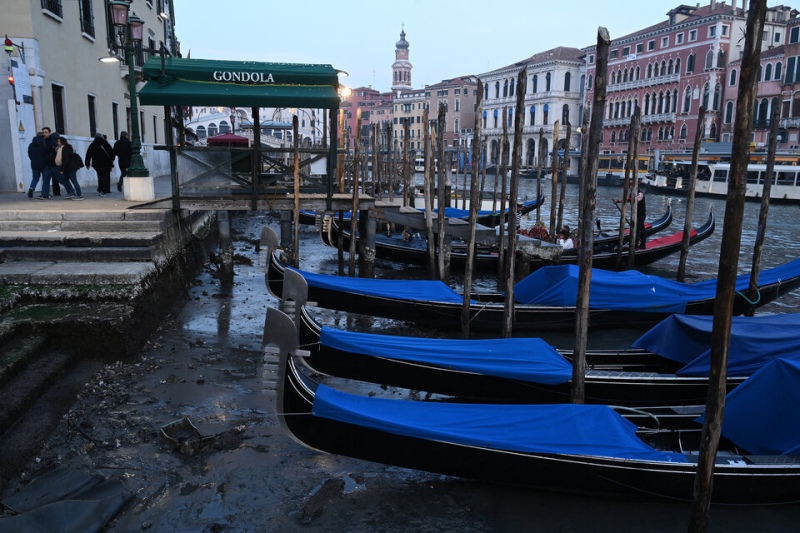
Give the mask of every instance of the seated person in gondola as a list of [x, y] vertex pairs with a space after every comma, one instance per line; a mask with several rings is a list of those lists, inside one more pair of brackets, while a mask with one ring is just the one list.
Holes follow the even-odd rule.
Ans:
[[574, 242], [570, 235], [570, 230], [568, 226], [564, 225], [559, 231], [557, 239], [557, 244], [561, 245], [565, 251], [570, 250], [574, 250]]

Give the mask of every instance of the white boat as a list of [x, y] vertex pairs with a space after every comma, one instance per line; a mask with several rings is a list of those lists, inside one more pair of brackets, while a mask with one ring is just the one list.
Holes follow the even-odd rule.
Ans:
[[[695, 195], [726, 198], [728, 190], [728, 183], [731, 164], [727, 162], [721, 163], [699, 163], [695, 188]], [[800, 166], [794, 165], [775, 165], [773, 179], [770, 191], [770, 201], [774, 203], [800, 203], [800, 181], [797, 176], [800, 172]], [[676, 171], [669, 175], [659, 174], [646, 176], [643, 180], [651, 190], [669, 193], [686, 194], [688, 185], [691, 162], [680, 162], [675, 165]], [[760, 200], [763, 195], [763, 185], [765, 181], [766, 165], [750, 163], [747, 170], [746, 199], [751, 200]]]

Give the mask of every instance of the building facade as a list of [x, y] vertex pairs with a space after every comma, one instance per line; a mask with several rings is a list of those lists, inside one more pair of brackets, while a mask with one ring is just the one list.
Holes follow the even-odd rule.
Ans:
[[[514, 113], [522, 113], [523, 131], [521, 162], [523, 166], [536, 167], [539, 163], [539, 134], [543, 131], [542, 150], [546, 157], [542, 164], [546, 167], [551, 164], [554, 143], [559, 151], [565, 149], [566, 129], [570, 128], [570, 151], [578, 150], [580, 146], [579, 132], [583, 106], [584, 65], [583, 52], [577, 48], [558, 47], [537, 54], [508, 66], [478, 75], [484, 86], [484, 96], [482, 116], [482, 136], [486, 143], [486, 159], [489, 164], [497, 164], [503, 135], [503, 115], [507, 116], [509, 143], [513, 148]], [[518, 74], [524, 68], [528, 69], [523, 108], [518, 111], [516, 90]], [[577, 158], [570, 158], [570, 174], [577, 174]], [[556, 132], [555, 123], [558, 123], [558, 140], [554, 138]]]
[[[119, 48], [120, 40], [111, 22], [107, 0], [32, 0], [23, 2], [9, 2], [0, 20], [0, 34], [6, 34], [13, 44], [3, 59], [2, 67], [14, 75], [15, 86], [4, 85], [0, 94], [0, 191], [27, 191], [31, 173], [26, 147], [41, 128], [46, 126], [66, 137], [82, 155], [96, 132], [104, 133], [112, 144], [121, 131], [130, 131], [130, 96], [128, 88], [128, 67], [124, 61], [124, 51]], [[143, 62], [163, 49], [177, 54], [178, 45], [174, 35], [174, 11], [169, 0], [132, 0], [129, 10], [145, 22], [142, 46], [134, 55], [138, 73]], [[168, 174], [168, 157], [165, 152], [153, 150], [153, 145], [165, 143], [167, 131], [163, 107], [139, 107], [143, 159], [152, 176]], [[95, 172], [83, 169], [78, 172], [80, 182], [88, 186], [96, 182]], [[98, 60], [112, 53], [123, 61], [108, 64]]]
[[[657, 165], [661, 152], [691, 151], [697, 131], [702, 128], [705, 143], [729, 143], [733, 129], [735, 104], [738, 93], [738, 76], [743, 48], [747, 14], [745, 8], [711, 0], [709, 4], [693, 6], [681, 5], [667, 13], [667, 20], [610, 42], [606, 79], [607, 87], [601, 149], [606, 154], [627, 153], [631, 118], [637, 106], [641, 109], [640, 153], [650, 153], [652, 164]], [[768, 9], [762, 39], [762, 73], [770, 70], [768, 79], [762, 79], [754, 138], [762, 139], [767, 125], [764, 121], [779, 92], [775, 69], [783, 70], [781, 46], [786, 38], [787, 23], [797, 16], [796, 10], [783, 6]], [[586, 60], [586, 106], [593, 102], [596, 73], [596, 45], [584, 49]], [[706, 107], [705, 120], [701, 125], [698, 120], [700, 106]]]

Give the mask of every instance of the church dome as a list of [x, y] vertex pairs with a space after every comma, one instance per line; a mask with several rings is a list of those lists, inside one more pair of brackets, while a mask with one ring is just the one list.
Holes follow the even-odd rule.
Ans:
[[409, 44], [405, 39], [406, 34], [405, 34], [404, 30], [401, 30], [400, 39], [396, 44], [396, 48], [402, 48], [407, 49], [409, 46]]

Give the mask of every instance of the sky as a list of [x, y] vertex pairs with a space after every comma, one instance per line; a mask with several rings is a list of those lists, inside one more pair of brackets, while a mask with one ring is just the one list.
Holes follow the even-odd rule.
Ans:
[[[678, 0], [483, 0], [406, 0], [397, 4], [360, 0], [199, 0], [174, 0], [176, 32], [183, 57], [267, 62], [328, 64], [349, 73], [339, 81], [348, 88], [371, 87], [384, 93], [390, 89], [396, 44], [403, 29], [409, 44], [409, 60], [412, 65], [412, 85], [415, 89], [460, 76], [485, 73], [558, 46], [582, 48], [596, 44], [598, 27], [606, 27], [612, 40], [666, 20], [666, 13], [680, 4], [697, 4]], [[708, 5], [711, 0], [701, 0], [700, 5]], [[741, 0], [737, 4], [740, 8], [746, 0]]]

